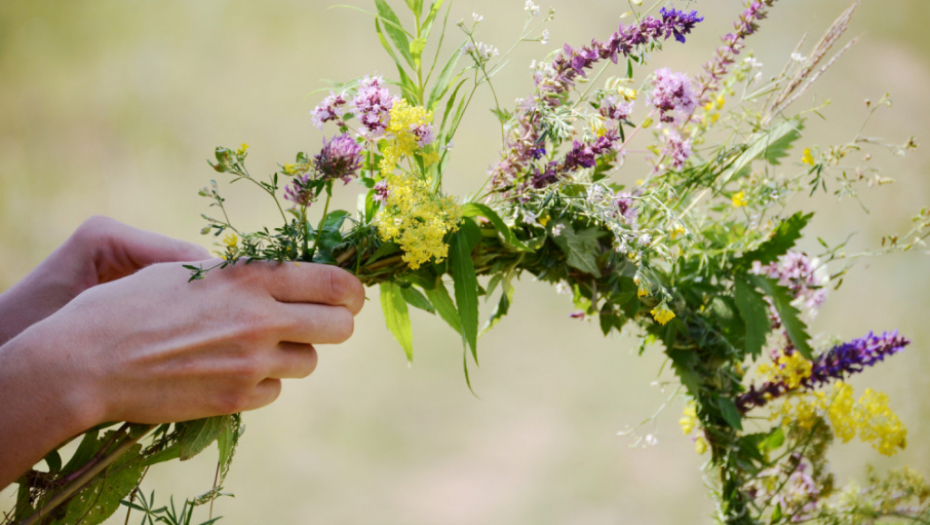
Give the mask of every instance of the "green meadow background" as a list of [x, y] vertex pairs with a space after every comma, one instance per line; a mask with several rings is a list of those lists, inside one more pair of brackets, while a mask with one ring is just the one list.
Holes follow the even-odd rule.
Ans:
[[[237, 496], [216, 503], [227, 524], [569, 525], [709, 523], [712, 510], [700, 469], [703, 461], [677, 427], [683, 402], [675, 400], [651, 422], [641, 427], [673, 393], [658, 373], [663, 361], [659, 347], [637, 358], [635, 333], [604, 339], [595, 324], [569, 318], [570, 300], [526, 277], [518, 284], [514, 313], [481, 341], [481, 369], [472, 371], [477, 398], [465, 387], [460, 342], [439, 320], [415, 312], [416, 361], [411, 368], [387, 331], [375, 299], [358, 318], [355, 337], [344, 346], [319, 348], [320, 366], [311, 379], [288, 382], [277, 404], [245, 415], [246, 431], [226, 488]], [[13, 284], [53, 250], [89, 215], [104, 214], [136, 226], [211, 246], [213, 239], [198, 236], [206, 203], [195, 192], [216, 175], [205, 163], [215, 146], [249, 142], [252, 173], [267, 173], [302, 149], [315, 150], [323, 139], [306, 114], [324, 95], [307, 95], [329, 79], [349, 79], [368, 74], [393, 74], [364, 13], [328, 8], [329, 0], [33, 0], [0, 2], [0, 290]], [[930, 476], [930, 326], [930, 258], [914, 253], [860, 262], [825, 307], [811, 331], [851, 339], [872, 330], [899, 329], [915, 342], [907, 351], [853, 382], [882, 387], [909, 428], [909, 449], [890, 460], [857, 443], [835, 447], [834, 466], [841, 481], [860, 475], [870, 462], [881, 470], [906, 463]], [[849, 32], [862, 40], [799, 104], [799, 109], [829, 97], [833, 104], [810, 122], [802, 147], [849, 141], [864, 116], [864, 100], [892, 92], [895, 107], [876, 115], [869, 133], [897, 141], [930, 139], [930, 5], [924, 0], [865, 0]], [[930, 156], [925, 148], [901, 158], [877, 151], [872, 162], [898, 183], [863, 191], [862, 202], [820, 195], [794, 204], [820, 210], [808, 233], [837, 243], [852, 233], [851, 250], [877, 246], [883, 234], [908, 230], [910, 217], [930, 201]], [[577, 45], [611, 34], [628, 5], [618, 0], [550, 0], [557, 10], [550, 46], [525, 43], [497, 82], [504, 105], [531, 92], [528, 63], [567, 42]], [[803, 33], [818, 37], [848, 2], [841, 0], [782, 0], [750, 43], [768, 76], [778, 71]], [[465, 119], [446, 189], [459, 195], [475, 189], [498, 154], [494, 116], [480, 109]], [[696, 73], [742, 8], [737, 0], [701, 0], [675, 6], [699, 9], [707, 18], [685, 46], [670, 44], [651, 64]], [[145, 482], [161, 502], [210, 490], [214, 472], [212, 451], [193, 461], [154, 468]], [[484, 14], [483, 39], [505, 49], [523, 25], [523, 0], [457, 0], [452, 20]], [[228, 191], [230, 212], [246, 227], [276, 221], [274, 206], [234, 187]], [[641, 449], [619, 431], [638, 428], [639, 435], [655, 434], [659, 444]], [[643, 176], [635, 162], [616, 176], [627, 183]], [[357, 185], [343, 190], [340, 204], [353, 210]], [[0, 493], [0, 510], [13, 507], [12, 490]], [[488, 107], [491, 99], [482, 93], [475, 107]], [[453, 24], [450, 42], [460, 41]]]

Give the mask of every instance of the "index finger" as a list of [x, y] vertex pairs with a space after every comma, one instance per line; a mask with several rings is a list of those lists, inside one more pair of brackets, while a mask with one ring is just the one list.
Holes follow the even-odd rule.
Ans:
[[290, 262], [286, 263], [264, 265], [266, 276], [265, 280], [266, 288], [276, 300], [286, 303], [312, 303], [346, 307], [354, 314], [358, 314], [364, 305], [365, 297], [365, 288], [354, 275], [338, 267], [323, 264]]

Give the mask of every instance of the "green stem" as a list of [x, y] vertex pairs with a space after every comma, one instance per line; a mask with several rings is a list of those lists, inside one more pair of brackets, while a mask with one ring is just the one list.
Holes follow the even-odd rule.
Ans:
[[329, 208], [332, 196], [332, 181], [328, 181], [326, 189], [327, 193], [327, 197], [325, 202], [323, 214], [316, 233], [316, 237], [314, 245], [313, 254], [311, 254], [310, 260], [312, 261], [316, 254], [322, 237], [322, 234]]

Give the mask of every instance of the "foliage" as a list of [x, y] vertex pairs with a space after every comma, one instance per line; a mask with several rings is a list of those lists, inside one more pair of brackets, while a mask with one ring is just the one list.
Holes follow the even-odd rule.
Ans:
[[[476, 39], [482, 16], [456, 24], [465, 37], [443, 60], [452, 2], [406, 0], [406, 23], [387, 0], [376, 0], [372, 15], [378, 41], [397, 68], [391, 81], [368, 77], [340, 85], [310, 113], [315, 124], [338, 129], [317, 156], [302, 151], [264, 180], [253, 177], [246, 166], [248, 147], [216, 149], [213, 168], [231, 181], [252, 183], [277, 205], [279, 224], [248, 233], [233, 226], [216, 182], [200, 191], [216, 211], [202, 232], [218, 238], [221, 258], [213, 267], [189, 266], [192, 280], [208, 278], [211, 271], [254, 260], [334, 264], [353, 272], [367, 286], [379, 286], [385, 321], [410, 361], [415, 352], [409, 305], [440, 317], [461, 337], [465, 377], [479, 357], [479, 298], [498, 300], [484, 331], [501, 321], [515, 304], [513, 281], [526, 274], [570, 292], [579, 317], [597, 318], [604, 335], [633, 328], [647, 342], [660, 342], [688, 402], [681, 426], [700, 453], [710, 453], [707, 465], [720, 523], [872, 523], [885, 518], [928, 519], [927, 489], [922, 477], [910, 471], [870, 479], [870, 490], [837, 492], [824, 455], [835, 437], [860, 436], [886, 455], [904, 447], [906, 431], [881, 394], [867, 392], [857, 405], [841, 382], [910, 344], [896, 334], [874, 335], [830, 348], [810, 340], [807, 325], [845, 269], [831, 276], [826, 265], [852, 257], [822, 241], [825, 251], [815, 258], [797, 249], [814, 212], [787, 213], [789, 198], [819, 190], [855, 197], [858, 182], [887, 183], [873, 168], [846, 165], [851, 153], [880, 143], [859, 133], [843, 146], [801, 148], [806, 115], [821, 108], [790, 114], [787, 110], [847, 48], [825, 59], [846, 29], [854, 9], [846, 10], [806, 58], [796, 52], [779, 75], [764, 81], [759, 62], [742, 50], [776, 0], [750, 3], [698, 79], [666, 70], [642, 71], [652, 53], [684, 41], [701, 16], [665, 7], [658, 13], [639, 12], [607, 40], [577, 49], [568, 46], [533, 65], [535, 91], [511, 109], [501, 107], [493, 82], [511, 55]], [[143, 523], [190, 524], [193, 508], [218, 497], [242, 429], [239, 415], [151, 427], [126, 425], [99, 437], [100, 428], [89, 432], [65, 468], [55, 452], [47, 458], [48, 473], [33, 471], [23, 478], [16, 512], [7, 523], [87, 523], [114, 511], [116, 501], [144, 514]], [[500, 128], [501, 153], [485, 184], [463, 200], [442, 193], [454, 139], [477, 91], [486, 87], [492, 93], [495, 135]], [[220, 454], [216, 486], [180, 509], [159, 508], [137, 488], [147, 468], [162, 461], [191, 458], [217, 441]], [[887, 237], [873, 255], [919, 248], [930, 233], [930, 210], [922, 210], [909, 233]], [[329, 209], [336, 182], [356, 180], [364, 190], [356, 213]], [[518, 43], [548, 41], [543, 25], [552, 19], [530, 0]], [[636, 140], [648, 153], [649, 168], [635, 177], [625, 176], [624, 163]], [[898, 155], [915, 146], [913, 139], [887, 148]], [[135, 443], [150, 432], [152, 442], [145, 449]], [[867, 118], [889, 101], [867, 106]], [[619, 76], [600, 80], [613, 67]]]

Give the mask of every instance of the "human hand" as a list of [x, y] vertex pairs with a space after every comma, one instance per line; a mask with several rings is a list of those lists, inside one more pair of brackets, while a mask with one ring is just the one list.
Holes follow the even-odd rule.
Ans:
[[189, 283], [190, 272], [178, 264], [154, 264], [122, 279], [90, 288], [52, 315], [30, 327], [0, 349], [0, 421], [0, 449], [10, 452], [0, 458], [0, 486], [25, 470], [63, 440], [105, 421], [127, 421], [150, 424], [187, 420], [254, 409], [271, 403], [280, 394], [282, 378], [303, 378], [313, 371], [318, 360], [313, 344], [342, 343], [353, 333], [354, 318], [364, 303], [364, 288], [354, 276], [336, 267], [311, 264], [253, 262], [211, 272], [202, 280]]
[[203, 260], [211, 256], [203, 247], [125, 225], [105, 217], [92, 217], [84, 222], [67, 240], [34, 270], [15, 286], [0, 296], [0, 345], [11, 339], [31, 325], [49, 316], [86, 290], [96, 285], [120, 279], [154, 263]]

